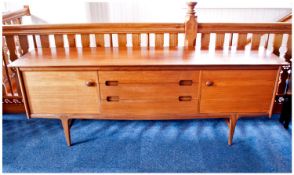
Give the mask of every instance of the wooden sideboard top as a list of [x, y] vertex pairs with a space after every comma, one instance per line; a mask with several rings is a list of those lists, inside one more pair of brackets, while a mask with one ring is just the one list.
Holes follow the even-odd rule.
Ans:
[[102, 66], [100, 67], [109, 66], [205, 66], [220, 66], [225, 65], [229, 66], [234, 65], [287, 65], [288, 63], [283, 59], [273, 54], [266, 54], [266, 52], [250, 51], [251, 52], [240, 51], [232, 52], [216, 51], [212, 52], [206, 51], [189, 50], [182, 48], [170, 49], [141, 48], [139, 49], [127, 48], [56, 48], [40, 48], [29, 52], [9, 65], [11, 67], [65, 67], [70, 66], [74, 67], [79, 66]]

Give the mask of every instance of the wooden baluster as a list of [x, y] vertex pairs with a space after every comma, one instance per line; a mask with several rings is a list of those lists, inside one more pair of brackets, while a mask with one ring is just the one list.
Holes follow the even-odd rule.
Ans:
[[[2, 81], [3, 82], [6, 88], [6, 92], [12, 94], [13, 94], [12, 83], [11, 84], [10, 78], [10, 74], [11, 76], [12, 72], [11, 68], [8, 68], [7, 65], [10, 61], [9, 58], [10, 54], [9, 56], [9, 49], [8, 49], [6, 40], [7, 38], [3, 36], [2, 39], [2, 52], [3, 56], [2, 54], [3, 61], [2, 66], [5, 66], [5, 68], [3, 68], [3, 74], [5, 69], [6, 71], [7, 69], [6, 75], [6, 79], [5, 77], [5, 73]], [[10, 82], [8, 82], [9, 80]]]
[[132, 46], [136, 48], [136, 47], [140, 47], [141, 43], [141, 41], [140, 34], [138, 33], [133, 33], [132, 36]]
[[280, 74], [278, 87], [277, 92], [277, 94], [283, 94], [285, 90], [286, 86], [286, 81], [288, 77], [288, 67], [283, 67], [281, 68], [281, 72]]
[[40, 37], [42, 48], [49, 48], [50, 47], [49, 40], [49, 36], [47, 35], [40, 35]]
[[233, 41], [233, 33], [230, 33], [229, 36], [229, 44], [228, 42], [229, 49], [232, 49]]
[[[288, 66], [283, 66], [281, 70], [282, 70], [282, 73], [280, 75], [280, 82], [278, 88], [278, 94], [283, 94], [285, 90], [286, 86], [286, 80], [287, 80], [289, 76], [288, 72], [289, 68]], [[280, 50], [282, 43], [283, 38], [283, 34], [275, 34], [274, 40], [273, 53], [278, 56], [280, 56]], [[288, 36], [287, 47], [287, 52], [285, 56], [285, 57], [288, 62], [291, 57], [288, 52], [291, 51], [292, 48], [288, 46], [291, 46], [291, 35]]]
[[118, 34], [118, 47], [123, 47], [123, 48], [127, 46], [127, 43], [126, 34]]
[[[16, 50], [16, 45], [15, 41], [14, 36], [6, 36], [5, 39], [7, 48], [9, 51], [9, 59], [5, 59], [7, 60], [6, 64], [7, 64], [11, 61], [13, 61], [17, 59]], [[18, 82], [14, 69], [8, 68], [8, 72], [9, 78], [11, 82], [12, 89], [11, 90], [12, 94], [14, 94], [14, 96], [17, 92], [19, 95], [20, 90], [17, 84]]]
[[[15, 69], [16, 68], [11, 68], [10, 71], [11, 69], [9, 76], [10, 74], [11, 84], [12, 82], [12, 87], [13, 89], [11, 90], [18, 92], [17, 93], [17, 96], [21, 96], [21, 91], [19, 83]], [[15, 52], [13, 53], [17, 54], [15, 53], [16, 51], [16, 47], [15, 47], [17, 43], [17, 41], [19, 46], [20, 46], [19, 42], [14, 36], [13, 40], [14, 39], [15, 46], [14, 45], [15, 49], [14, 47]], [[19, 52], [19, 55], [14, 55], [16, 56], [15, 60], [16, 59], [21, 55]], [[14, 95], [16, 95], [16, 94], [14, 91]], [[10, 59], [11, 61], [11, 58]]]
[[202, 33], [201, 40], [201, 49], [206, 50], [210, 49], [209, 48], [210, 42], [210, 33]]
[[82, 47], [90, 47], [90, 38], [89, 34], [81, 34], [81, 37]]
[[2, 69], [3, 73], [3, 81], [2, 79], [3, 84], [5, 87], [6, 91], [4, 92], [8, 93], [6, 94], [11, 93], [12, 96], [14, 96], [14, 94], [11, 81], [10, 79], [9, 72], [7, 65], [8, 61], [7, 62], [8, 57], [6, 53], [3, 51], [2, 50], [3, 64], [3, 71]]
[[222, 34], [216, 34], [216, 42], [215, 49], [220, 50], [222, 50], [224, 47], [225, 34], [220, 33]]
[[261, 36], [266, 39], [265, 40], [263, 47], [262, 45], [262, 47], [266, 49], [268, 48], [268, 43], [269, 45], [268, 41], [269, 43], [269, 34], [265, 34]]
[[9, 51], [10, 55], [9, 60], [12, 61], [16, 60], [17, 59], [16, 50], [16, 44], [14, 38], [14, 36], [12, 35], [7, 36], [5, 38], [7, 47]]
[[261, 38], [262, 34], [254, 34], [256, 33], [252, 34], [251, 41], [251, 50], [258, 50], [259, 48]]
[[63, 34], [56, 34], [54, 35], [56, 48], [63, 48], [64, 47]]
[[109, 42], [111, 48], [112, 46], [113, 48], [113, 39], [112, 34], [109, 34], [109, 40], [110, 44]]
[[23, 55], [27, 53], [29, 48], [28, 38], [27, 35], [19, 35], [19, 40], [20, 46], [22, 50], [22, 53], [21, 54]]
[[21, 18], [18, 18], [14, 19], [13, 23], [16, 24], [21, 24]]
[[20, 57], [22, 55], [22, 51], [20, 45], [19, 37], [18, 36], [14, 36], [14, 40], [16, 49], [15, 53], [16, 52], [17, 57]]
[[162, 33], [156, 33], [155, 36], [155, 47], [158, 48], [162, 48], [164, 45], [164, 34]]
[[[291, 72], [289, 72], [289, 70], [291, 71], [291, 65], [293, 64], [288, 65], [290, 66], [283, 66], [283, 74], [281, 76], [281, 81], [285, 82], [284, 83], [284, 88], [282, 90], [285, 90], [286, 86], [286, 81], [290, 79], [291, 79]], [[287, 50], [285, 54], [285, 59], [286, 61], [291, 63], [290, 59], [292, 58], [292, 35], [289, 34], [288, 37], [287, 46]], [[286, 91], [282, 91], [284, 92]], [[291, 88], [291, 85], [290, 86]]]
[[96, 47], [105, 47], [104, 36], [104, 34], [95, 34], [96, 43]]
[[37, 45], [36, 39], [36, 35], [32, 35], [34, 48], [35, 48], [39, 47]]
[[[2, 85], [2, 101], [4, 97], [7, 96], [7, 91], [5, 86], [3, 82]], [[3, 101], [2, 102], [3, 104]]]
[[238, 39], [237, 50], [245, 50], [245, 48], [250, 42], [251, 41], [247, 39], [247, 34], [239, 33], [238, 35]]
[[15, 73], [13, 77], [11, 78], [14, 80], [17, 91], [17, 96], [22, 96], [21, 87], [19, 83], [19, 78], [17, 72], [16, 74], [16, 70]]
[[22, 18], [18, 18], [17, 21], [18, 19], [18, 24], [22, 24]]
[[289, 62], [290, 58], [291, 60], [292, 54], [292, 35], [289, 34], [288, 36], [287, 47], [287, 51], [285, 55], [285, 59]]
[[178, 45], [178, 34], [176, 33], [170, 33], [169, 36], [169, 47], [177, 47]]
[[196, 17], [194, 9], [197, 3], [195, 2], [188, 2], [188, 10], [185, 23], [185, 43], [184, 43], [186, 48], [194, 48], [195, 46], [197, 34], [197, 15]]
[[76, 40], [75, 42], [76, 38], [75, 40], [75, 34], [67, 34], [68, 41], [69, 47], [76, 47]]
[[275, 55], [280, 56], [280, 51], [279, 50], [281, 46], [283, 38], [283, 34], [275, 34], [274, 39], [273, 52]]
[[147, 33], [147, 46], [149, 49], [150, 45], [150, 33]]

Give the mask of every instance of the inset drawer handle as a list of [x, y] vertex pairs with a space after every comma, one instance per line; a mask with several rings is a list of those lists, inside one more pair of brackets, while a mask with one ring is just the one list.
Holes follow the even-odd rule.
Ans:
[[118, 86], [118, 81], [105, 81], [105, 85], [108, 86]]
[[212, 81], [207, 81], [206, 84], [206, 86], [213, 86], [214, 82]]
[[179, 96], [179, 101], [191, 101], [192, 100], [192, 96]]
[[180, 80], [179, 83], [180, 86], [191, 86], [193, 83], [193, 81], [191, 80]]
[[86, 86], [90, 87], [95, 86], [96, 86], [96, 82], [91, 80], [90, 80], [86, 82]]
[[106, 99], [108, 102], [115, 102], [119, 101], [119, 96], [107, 96]]

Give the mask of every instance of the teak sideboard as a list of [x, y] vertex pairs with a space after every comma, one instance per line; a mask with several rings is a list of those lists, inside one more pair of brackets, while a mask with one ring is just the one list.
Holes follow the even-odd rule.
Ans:
[[[277, 56], [277, 49], [270, 51], [270, 41], [277, 45], [282, 47], [282, 39], [288, 36], [287, 47], [291, 48], [291, 25], [278, 23], [197, 23], [194, 8], [196, 3], [190, 1], [186, 23], [140, 23], [68, 24], [3, 26], [3, 40], [8, 49], [4, 53], [5, 63], [11, 62], [7, 68], [7, 72], [16, 72], [17, 95], [22, 97], [28, 118], [56, 118], [62, 121], [67, 144], [71, 146], [70, 133], [70, 119], [103, 119], [148, 120], [192, 119], [201, 118], [224, 118], [229, 127], [229, 133], [228, 144], [231, 145], [234, 131], [238, 118], [246, 116], [257, 116], [272, 115], [276, 92], [277, 92], [281, 73], [290, 63], [282, 57], [288, 53], [289, 49]], [[179, 46], [180, 34], [184, 35], [183, 47]], [[233, 34], [237, 33], [237, 44], [233, 47]], [[143, 46], [142, 35], [147, 35], [147, 44]], [[232, 34], [229, 42], [225, 42], [227, 33]], [[29, 49], [30, 36], [33, 42], [33, 49]], [[151, 41], [151, 34], [154, 34], [154, 47]], [[53, 46], [51, 41], [49, 35], [54, 35]], [[167, 48], [165, 34], [169, 34]], [[212, 33], [216, 35], [215, 40], [211, 40]], [[117, 35], [116, 47], [113, 35]], [[275, 35], [274, 39], [270, 39], [269, 34]], [[90, 35], [94, 35], [95, 41], [91, 40]], [[197, 34], [202, 36], [198, 42]], [[109, 46], [105, 45], [108, 37]], [[80, 41], [76, 36], [80, 34]], [[215, 50], [210, 48], [214, 44]], [[197, 48], [197, 43], [202, 46]], [[131, 45], [129, 40], [131, 34]], [[78, 46], [79, 41], [82, 47]]]
[[140, 120], [210, 118], [227, 118], [230, 130], [228, 143], [231, 144], [235, 126], [238, 118], [244, 116], [271, 115], [274, 98], [281, 66], [288, 63], [274, 55], [266, 56], [253, 52], [248, 55], [243, 52], [237, 52], [233, 54], [225, 54], [221, 51], [213, 52], [188, 50], [179, 48], [158, 50], [157, 49], [107, 48], [100, 49], [96, 48], [85, 49], [79, 48], [67, 48], [63, 49], [38, 49], [28, 53], [10, 65], [16, 67], [19, 77], [28, 117], [61, 118], [68, 146], [70, 144], [69, 119], [115, 119]]

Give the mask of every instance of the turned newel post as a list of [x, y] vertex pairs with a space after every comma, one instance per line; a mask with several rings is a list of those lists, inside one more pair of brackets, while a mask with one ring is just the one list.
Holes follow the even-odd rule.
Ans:
[[185, 23], [185, 47], [188, 48], [193, 48], [195, 47], [197, 32], [197, 16], [195, 15], [195, 11], [194, 9], [197, 3], [198, 2], [188, 2], [187, 5], [188, 5], [188, 9], [186, 18]]

